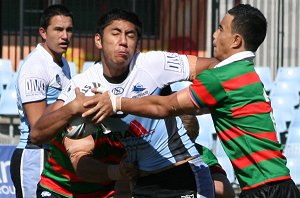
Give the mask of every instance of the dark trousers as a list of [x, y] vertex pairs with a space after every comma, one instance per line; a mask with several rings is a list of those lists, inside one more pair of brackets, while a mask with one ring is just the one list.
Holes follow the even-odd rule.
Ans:
[[240, 193], [240, 198], [300, 198], [300, 194], [299, 190], [293, 181], [294, 180], [283, 180], [285, 181], [273, 182], [263, 185], [253, 189], [242, 191], [241, 195]]

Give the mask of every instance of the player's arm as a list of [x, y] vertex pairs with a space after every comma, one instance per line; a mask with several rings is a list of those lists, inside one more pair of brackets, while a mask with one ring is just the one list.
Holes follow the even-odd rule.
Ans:
[[119, 100], [121, 101], [116, 103], [116, 107], [118, 111], [123, 111], [124, 113], [128, 113], [141, 116], [155, 118], [162, 118], [171, 116], [175, 116], [185, 114], [195, 114], [195, 109], [199, 109], [193, 102], [190, 97], [189, 88], [185, 88], [185, 89], [167, 96], [147, 96], [140, 98], [117, 98], [117, 102]]
[[80, 92], [78, 88], [75, 89], [76, 95], [76, 99], [64, 106], [64, 101], [58, 100], [47, 108], [46, 112], [40, 116], [40, 117], [36, 122], [31, 129], [30, 135], [30, 139], [32, 143], [37, 144], [41, 144], [49, 142], [53, 137], [63, 129], [72, 118], [73, 116], [77, 115], [86, 110], [82, 105], [84, 99], [86, 99], [83, 93]]
[[65, 137], [63, 142], [75, 171], [77, 176], [81, 179], [88, 182], [98, 182], [111, 180], [108, 175], [107, 172], [107, 165], [101, 163], [93, 158], [92, 155], [93, 149], [94, 151], [95, 144], [94, 140], [92, 136], [88, 136], [86, 137], [78, 140], [72, 139]]
[[46, 101], [44, 100], [36, 102], [31, 102], [23, 104], [24, 105], [24, 109], [27, 116], [28, 121], [31, 128], [35, 125], [37, 121], [42, 115], [45, 112], [46, 108]]
[[195, 79], [198, 74], [207, 69], [212, 68], [217, 64], [220, 62], [217, 59], [213, 58], [208, 58], [198, 57], [191, 55], [187, 55], [188, 61], [189, 61], [190, 73], [190, 80], [191, 80]]
[[[116, 112], [119, 111], [140, 116], [154, 118], [161, 118], [185, 114], [198, 114], [200, 110], [193, 102], [190, 97], [189, 88], [185, 88], [185, 89], [167, 96], [147, 96], [140, 98], [122, 98], [108, 93], [110, 92], [105, 92], [102, 94], [96, 94], [98, 97], [83, 104], [84, 106], [88, 106], [97, 103], [98, 101], [102, 101], [97, 106], [97, 108], [92, 108], [82, 114], [83, 117], [91, 115], [95, 115], [93, 121], [96, 123], [100, 123], [102, 120]], [[198, 110], [196, 113], [196, 108]]]
[[66, 149], [77, 176], [81, 179], [87, 182], [97, 182], [95, 183], [106, 181], [126, 179], [127, 178], [125, 172], [122, 172], [120, 165], [106, 164], [96, 159], [92, 155], [93, 151], [95, 147], [95, 143], [93, 138], [91, 135], [81, 139], [70, 139], [66, 137], [64, 139], [64, 145]]

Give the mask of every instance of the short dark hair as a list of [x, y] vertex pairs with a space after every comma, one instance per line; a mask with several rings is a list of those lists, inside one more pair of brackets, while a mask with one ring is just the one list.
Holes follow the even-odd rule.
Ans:
[[54, 4], [56, 5], [52, 5], [46, 8], [43, 12], [40, 19], [40, 27], [41, 27], [45, 29], [49, 26], [50, 21], [52, 17], [59, 15], [67, 16], [72, 18], [72, 22], [73, 20], [73, 15], [64, 5], [58, 4]]
[[112, 21], [117, 20], [123, 20], [128, 21], [132, 23], [136, 26], [136, 30], [138, 35], [138, 39], [140, 39], [142, 34], [142, 24], [138, 17], [135, 13], [121, 9], [117, 8], [114, 8], [105, 14], [97, 21], [96, 32], [103, 36], [103, 32], [105, 28], [106, 27], [112, 23]]
[[264, 40], [266, 35], [267, 29], [267, 21], [261, 11], [254, 7], [248, 4], [239, 4], [228, 11], [228, 14], [232, 15], [234, 18], [232, 22], [231, 29], [232, 27], [232, 33], [236, 33], [240, 34], [244, 38], [246, 51], [247, 50], [255, 52]]

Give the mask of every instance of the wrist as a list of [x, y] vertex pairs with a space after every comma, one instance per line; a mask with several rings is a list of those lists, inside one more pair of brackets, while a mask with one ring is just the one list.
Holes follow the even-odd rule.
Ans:
[[121, 101], [122, 97], [120, 96], [116, 96], [113, 94], [109, 92], [108, 93], [111, 101], [112, 109], [113, 113], [116, 114], [122, 114], [121, 109]]
[[112, 108], [113, 113], [115, 114], [117, 112], [116, 101], [117, 96], [116, 96], [110, 92], [108, 92], [109, 97], [110, 97]]
[[121, 105], [122, 97], [121, 96], [117, 96], [116, 99], [116, 109], [117, 113], [122, 111]]

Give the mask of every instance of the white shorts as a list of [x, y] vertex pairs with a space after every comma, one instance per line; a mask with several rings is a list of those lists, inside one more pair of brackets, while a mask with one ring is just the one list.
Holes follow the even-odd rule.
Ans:
[[16, 197], [29, 198], [35, 198], [36, 196], [37, 185], [40, 179], [41, 174], [44, 166], [44, 149], [38, 148], [40, 149], [23, 149], [17, 148], [14, 152], [12, 156], [10, 168], [11, 168], [11, 175], [14, 185], [16, 189]]

